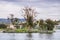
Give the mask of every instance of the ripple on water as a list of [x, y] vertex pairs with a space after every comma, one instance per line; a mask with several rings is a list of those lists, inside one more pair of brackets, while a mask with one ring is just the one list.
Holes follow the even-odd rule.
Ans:
[[0, 40], [60, 40], [60, 30], [55, 30], [57, 31], [51, 34], [47, 34], [43, 33], [44, 34], [40, 33], [0, 33]]

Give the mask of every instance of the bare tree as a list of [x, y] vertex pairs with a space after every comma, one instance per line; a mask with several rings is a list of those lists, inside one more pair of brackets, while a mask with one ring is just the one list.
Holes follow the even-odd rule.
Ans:
[[26, 19], [27, 26], [29, 30], [30, 32], [31, 30], [31, 29], [33, 26], [34, 18], [36, 17], [36, 13], [37, 13], [34, 9], [27, 7], [23, 9], [24, 15], [25, 21]]
[[8, 16], [8, 20], [10, 20], [13, 25], [14, 18], [14, 15], [12, 14], [11, 13], [9, 18]]
[[19, 28], [19, 22], [18, 18], [14, 18], [14, 15], [12, 14], [9, 15], [11, 16], [7, 19], [10, 20], [12, 25], [15, 25], [16, 28]]

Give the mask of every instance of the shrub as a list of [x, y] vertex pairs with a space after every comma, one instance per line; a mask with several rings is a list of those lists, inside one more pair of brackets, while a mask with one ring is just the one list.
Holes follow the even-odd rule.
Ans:
[[7, 28], [7, 25], [3, 24], [0, 24], [0, 28], [3, 29]]
[[14, 26], [18, 29], [21, 27], [18, 25]]
[[18, 29], [14, 30], [18, 33], [21, 33], [28, 32], [28, 30], [24, 29]]

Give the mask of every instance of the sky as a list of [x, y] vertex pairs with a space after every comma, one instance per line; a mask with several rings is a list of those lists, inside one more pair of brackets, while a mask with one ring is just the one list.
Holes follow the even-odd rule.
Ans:
[[36, 18], [37, 19], [49, 19], [56, 20], [60, 20], [60, 0], [0, 0], [0, 18], [6, 18], [10, 17], [10, 14], [14, 14], [15, 16], [13, 17], [22, 18], [24, 17], [22, 15], [24, 14], [21, 12], [23, 8], [28, 6], [29, 7], [34, 8], [36, 12], [37, 11], [39, 13]]

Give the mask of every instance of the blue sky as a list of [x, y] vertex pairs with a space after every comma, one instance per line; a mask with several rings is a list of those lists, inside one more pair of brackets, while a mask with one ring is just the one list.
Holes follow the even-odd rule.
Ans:
[[37, 15], [39, 16], [36, 17], [36, 19], [46, 19], [51, 18], [49, 19], [55, 20], [56, 18], [56, 20], [60, 19], [60, 0], [0, 0], [0, 18], [5, 18], [9, 17], [9, 14], [14, 14], [16, 16], [14, 17], [23, 18], [22, 15], [21, 11], [20, 13], [21, 9], [24, 9], [22, 8], [28, 6], [34, 8], [35, 8], [38, 13], [41, 13]]

